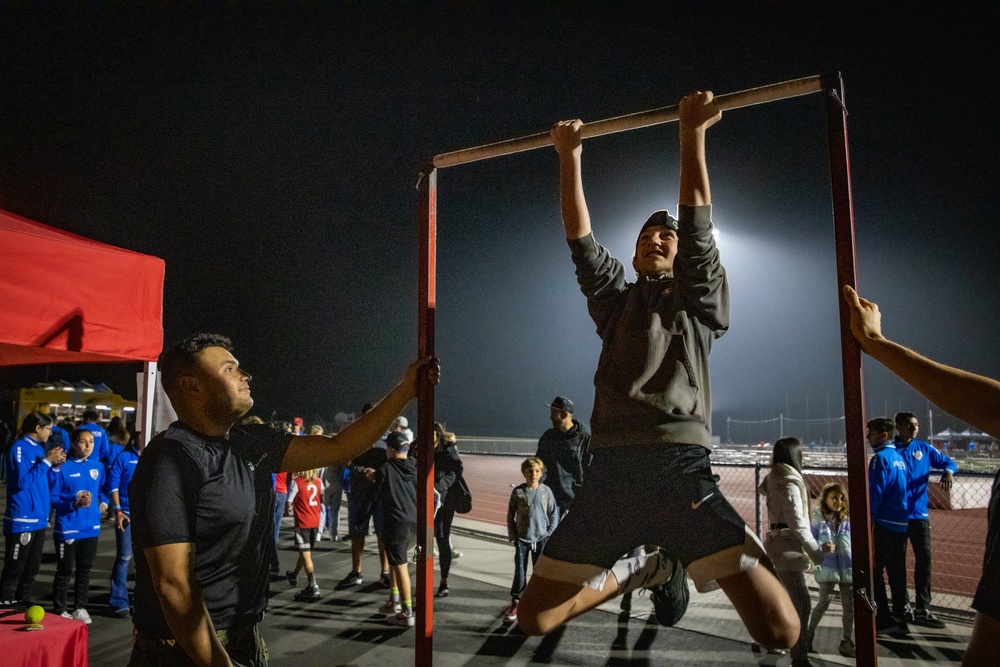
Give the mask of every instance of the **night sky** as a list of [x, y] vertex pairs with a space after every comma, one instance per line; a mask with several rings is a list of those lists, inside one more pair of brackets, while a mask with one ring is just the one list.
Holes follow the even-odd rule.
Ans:
[[[177, 7], [0, 9], [0, 207], [46, 224], [166, 260], [164, 325], [167, 342], [199, 329], [230, 334], [253, 381], [257, 415], [331, 420], [338, 411], [354, 412], [389, 389], [416, 353], [418, 167], [434, 154], [543, 131], [563, 117], [596, 120], [673, 104], [694, 88], [726, 93], [811, 75], [842, 71], [849, 117], [860, 292], [881, 304], [887, 335], [943, 362], [999, 378], [997, 245], [992, 234], [1000, 204], [997, 176], [1000, 61], [995, 35], [1000, 9], [989, 3], [826, 3], [819, 9], [784, 3], [679, 3], [656, 9], [630, 4], [487, 7], [399, 4], [390, 9]], [[549, 425], [545, 405], [558, 393], [575, 400], [578, 416], [589, 420], [599, 343], [574, 276], [559, 217], [557, 162], [552, 148], [439, 171], [438, 349], [445, 375], [437, 393], [437, 416], [461, 435], [536, 436]], [[823, 99], [812, 96], [729, 112], [709, 131], [708, 154], [716, 226], [732, 289], [732, 324], [711, 355], [716, 434], [727, 437], [727, 420], [836, 417], [843, 413], [830, 187]], [[583, 148], [585, 186], [597, 238], [628, 264], [638, 226], [654, 208], [676, 208], [679, 158], [676, 124], [588, 140]], [[3, 387], [49, 379], [103, 381], [130, 397], [138, 364], [3, 369]], [[869, 417], [908, 408], [926, 417], [927, 403], [868, 359], [864, 367]], [[934, 430], [955, 424], [934, 408]], [[733, 439], [758, 437], [733, 428]], [[813, 423], [808, 436], [827, 433]]]

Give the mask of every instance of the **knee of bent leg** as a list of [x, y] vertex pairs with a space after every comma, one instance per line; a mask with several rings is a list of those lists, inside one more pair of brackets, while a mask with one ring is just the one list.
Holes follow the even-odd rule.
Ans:
[[530, 616], [524, 614], [518, 609], [517, 623], [520, 629], [525, 635], [532, 636], [540, 636], [548, 633], [555, 629], [554, 625], [547, 624], [543, 623], [539, 617], [534, 615]]
[[542, 613], [534, 608], [530, 599], [526, 600], [522, 598], [518, 605], [517, 614], [517, 623], [521, 631], [528, 636], [538, 636], [547, 634], [557, 627], [557, 623], [546, 622], [546, 614]]
[[779, 605], [769, 610], [766, 614], [761, 615], [760, 620], [753, 628], [747, 628], [755, 640], [765, 647], [773, 649], [789, 649], [797, 642], [801, 631], [800, 618], [792, 605]]

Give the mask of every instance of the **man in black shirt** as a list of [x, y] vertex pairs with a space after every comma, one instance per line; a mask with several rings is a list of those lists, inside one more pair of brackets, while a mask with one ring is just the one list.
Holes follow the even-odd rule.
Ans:
[[267, 665], [267, 651], [256, 627], [267, 604], [269, 554], [273, 543], [272, 512], [274, 497], [271, 473], [303, 470], [343, 464], [375, 443], [416, 393], [419, 374], [435, 385], [440, 377], [437, 362], [426, 358], [411, 365], [402, 381], [370, 412], [334, 436], [292, 436], [262, 425], [234, 425], [253, 405], [249, 385], [251, 376], [240, 368], [227, 338], [212, 334], [194, 334], [165, 352], [160, 361], [164, 388], [179, 419], [149, 443], [137, 466], [130, 489], [137, 574], [135, 622], [137, 635], [129, 665]]

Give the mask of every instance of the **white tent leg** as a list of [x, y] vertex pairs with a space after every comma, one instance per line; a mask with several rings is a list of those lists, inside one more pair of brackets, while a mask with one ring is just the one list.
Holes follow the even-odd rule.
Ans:
[[157, 363], [148, 361], [144, 363], [142, 403], [139, 407], [141, 423], [139, 447], [141, 451], [150, 440], [152, 436], [154, 427], [154, 416], [153, 407], [156, 390], [156, 381]]

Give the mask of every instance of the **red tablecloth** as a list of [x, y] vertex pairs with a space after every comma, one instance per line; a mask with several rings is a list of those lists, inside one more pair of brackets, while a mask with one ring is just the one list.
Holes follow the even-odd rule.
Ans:
[[88, 631], [86, 625], [82, 622], [47, 613], [42, 621], [43, 629], [29, 632], [17, 630], [25, 625], [23, 613], [0, 618], [0, 663], [7, 667], [86, 667], [88, 663]]

